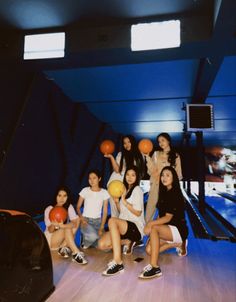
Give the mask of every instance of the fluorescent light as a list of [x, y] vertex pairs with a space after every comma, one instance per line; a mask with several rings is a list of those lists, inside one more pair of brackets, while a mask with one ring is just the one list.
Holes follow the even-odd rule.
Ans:
[[54, 58], [64, 57], [65, 53], [64, 48], [65, 50], [65, 34], [66, 33], [63, 32], [59, 33], [40, 34], [30, 35], [26, 35], [25, 37], [24, 50], [24, 60], [31, 59]]
[[147, 23], [143, 23], [131, 26], [131, 50], [134, 51], [146, 50], [157, 49], [161, 49], [179, 47], [181, 43], [180, 38], [180, 20], [170, 20], [172, 21], [157, 22]]

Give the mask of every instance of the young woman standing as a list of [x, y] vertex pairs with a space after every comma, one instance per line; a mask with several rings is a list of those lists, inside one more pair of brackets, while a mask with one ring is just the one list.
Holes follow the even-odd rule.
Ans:
[[181, 162], [179, 154], [175, 152], [171, 144], [171, 136], [167, 133], [162, 133], [157, 136], [157, 141], [159, 145], [160, 150], [154, 152], [151, 158], [147, 155], [146, 157], [148, 172], [150, 176], [150, 189], [146, 208], [146, 212], [145, 219], [147, 223], [153, 219], [156, 209], [156, 204], [158, 199], [159, 185], [160, 177], [160, 173], [164, 167], [168, 166], [172, 166], [176, 170], [179, 180], [183, 179], [182, 178]]

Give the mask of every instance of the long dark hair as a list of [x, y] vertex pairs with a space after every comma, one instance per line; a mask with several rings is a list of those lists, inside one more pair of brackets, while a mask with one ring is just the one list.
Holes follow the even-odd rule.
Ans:
[[137, 166], [133, 166], [135, 165], [132, 166], [126, 169], [124, 176], [124, 178], [123, 182], [127, 191], [129, 188], [129, 186], [126, 180], [126, 175], [128, 171], [133, 170], [135, 172], [136, 176], [136, 180], [129, 191], [127, 193], [125, 198], [129, 198], [131, 195], [133, 191], [136, 186], [139, 186], [140, 178], [139, 174], [139, 170], [138, 170]]
[[174, 195], [178, 201], [180, 200], [184, 201], [184, 198], [181, 190], [180, 185], [179, 179], [176, 170], [171, 166], [167, 166], [163, 168], [160, 174], [159, 191], [159, 196], [158, 201], [164, 200], [165, 198], [166, 192], [168, 191], [166, 186], [164, 186], [161, 180], [161, 177], [164, 171], [167, 170], [171, 172], [173, 177], [172, 187], [171, 190], [173, 190], [174, 194]]
[[62, 191], [66, 192], [67, 196], [67, 199], [64, 205], [63, 206], [67, 211], [68, 209], [68, 208], [72, 202], [71, 198], [71, 194], [69, 188], [65, 186], [60, 186], [56, 191], [54, 199], [54, 205], [53, 203], [54, 207], [57, 203], [56, 199], [59, 192]]
[[[163, 137], [169, 142], [170, 150], [168, 153], [168, 161], [172, 167], [175, 167], [176, 166], [176, 162], [177, 154], [173, 147], [172, 146], [171, 138], [169, 134], [164, 132], [158, 135], [156, 139], [158, 143], [158, 141], [159, 137]], [[163, 150], [159, 145], [159, 150], [163, 151]]]
[[[134, 136], [130, 135], [126, 135], [122, 137], [121, 155], [121, 159], [119, 165], [120, 166], [119, 170], [121, 173], [123, 166], [123, 160], [125, 160], [126, 166], [126, 168], [129, 168], [134, 166], [134, 163], [138, 168], [139, 174], [140, 174], [144, 173], [145, 165], [144, 160], [141, 153], [138, 148], [138, 145]], [[124, 139], [127, 138], [130, 140], [131, 146], [131, 150], [129, 151], [124, 148]], [[141, 175], [140, 175], [141, 177], [143, 176]]]

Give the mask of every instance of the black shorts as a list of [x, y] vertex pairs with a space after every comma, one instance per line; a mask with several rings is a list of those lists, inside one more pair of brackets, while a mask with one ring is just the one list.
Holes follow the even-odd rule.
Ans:
[[127, 221], [128, 226], [127, 229], [126, 233], [123, 235], [121, 235], [121, 239], [129, 239], [129, 240], [137, 242], [137, 241], [141, 240], [141, 235], [137, 227], [134, 222]]

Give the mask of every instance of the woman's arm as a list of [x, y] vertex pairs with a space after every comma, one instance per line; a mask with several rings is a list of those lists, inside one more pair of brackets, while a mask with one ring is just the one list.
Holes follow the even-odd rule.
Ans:
[[57, 230], [57, 226], [55, 225], [58, 223], [55, 223], [51, 222], [49, 218], [49, 214], [52, 208], [54, 207], [51, 206], [49, 206], [45, 209], [44, 214], [44, 222], [46, 226], [48, 231], [51, 233], [52, 233]]
[[119, 173], [119, 169], [120, 167], [119, 165], [112, 154], [107, 154], [109, 155], [104, 155], [104, 157], [109, 158], [111, 162], [113, 170], [117, 173]]
[[103, 204], [103, 208], [102, 219], [100, 227], [98, 233], [100, 237], [102, 235], [104, 231], [104, 227], [106, 222], [108, 210], [108, 200], [105, 200]]
[[133, 204], [131, 204], [128, 202], [127, 201], [124, 197], [124, 200], [122, 197], [122, 201], [124, 205], [130, 212], [134, 214], [134, 215], [139, 217], [142, 213], [142, 211], [134, 209], [132, 205]]
[[161, 218], [159, 217], [155, 220], [148, 222], [144, 228], [144, 233], [147, 235], [149, 235], [153, 226], [160, 225], [168, 224], [168, 222], [170, 222], [173, 216], [173, 214], [167, 213], [166, 212], [165, 216], [161, 217]]
[[82, 216], [81, 209], [82, 206], [84, 202], [84, 198], [81, 196], [80, 195], [77, 203], [77, 212], [79, 216], [79, 219], [81, 220], [79, 220], [82, 225], [86, 225], [87, 223], [86, 219]]
[[59, 229], [59, 225], [57, 228], [56, 224], [53, 224], [52, 222], [52, 224], [48, 226], [48, 229], [49, 233], [53, 233], [55, 231]]
[[140, 188], [139, 187], [135, 187], [130, 197], [130, 200], [131, 198], [133, 204], [129, 203], [125, 197], [126, 195], [126, 189], [124, 193], [123, 193], [121, 198], [122, 202], [127, 209], [133, 214], [138, 217], [142, 214], [142, 210], [136, 209], [135, 208], [133, 205], [134, 204], [137, 208], [141, 208], [141, 206], [140, 206], [143, 202], [143, 194]]
[[64, 223], [59, 223], [57, 227], [57, 229], [73, 229], [73, 228], [77, 229], [79, 227], [79, 223], [80, 221], [79, 217], [77, 218], [72, 220], [68, 223], [62, 224]]

